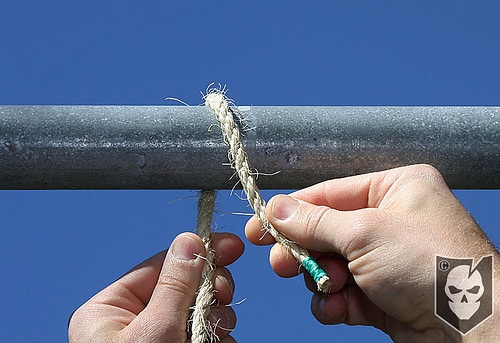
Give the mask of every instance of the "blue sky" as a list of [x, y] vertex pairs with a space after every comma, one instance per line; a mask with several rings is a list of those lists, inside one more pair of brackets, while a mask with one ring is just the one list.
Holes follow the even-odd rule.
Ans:
[[[302, 1], [205, 2], [129, 1], [33, 1], [3, 0], [0, 4], [0, 104], [107, 104], [168, 105], [164, 97], [176, 97], [194, 105], [201, 103], [200, 93], [210, 82], [227, 83], [230, 97], [241, 105], [500, 105], [500, 23], [498, 19], [500, 4], [496, 1], [426, 1], [412, 2], [390, 1], [319, 1], [309, 4]], [[165, 248], [179, 232], [195, 230], [196, 191], [166, 191], [0, 191], [0, 307], [0, 342], [65, 342], [67, 318], [75, 308], [137, 263]], [[372, 328], [319, 325], [309, 312], [309, 295], [300, 278], [285, 280], [274, 275], [268, 264], [268, 248], [247, 245], [245, 255], [231, 267], [237, 286], [235, 301], [247, 299], [235, 308], [239, 321], [233, 336], [240, 342], [271, 341], [298, 342], [388, 342], [388, 337]], [[482, 226], [496, 245], [500, 246], [500, 190], [488, 191], [456, 191], [457, 196]], [[245, 218], [232, 212], [250, 212], [245, 203], [227, 191], [220, 191], [215, 221], [218, 231], [232, 231], [243, 237]], [[264, 191], [266, 199], [277, 192]]]

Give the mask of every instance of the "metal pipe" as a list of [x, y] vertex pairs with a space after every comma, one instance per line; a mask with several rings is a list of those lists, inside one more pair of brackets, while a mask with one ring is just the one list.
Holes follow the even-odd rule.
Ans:
[[[231, 189], [237, 182], [227, 160], [227, 150], [212, 112], [204, 107], [100, 106], [0, 106], [0, 189]], [[252, 166], [259, 172], [258, 183], [262, 189], [292, 189], [304, 187], [324, 180], [380, 170], [417, 163], [429, 163], [439, 169], [452, 188], [500, 188], [500, 107], [250, 107], [242, 111], [246, 128], [243, 139]]]

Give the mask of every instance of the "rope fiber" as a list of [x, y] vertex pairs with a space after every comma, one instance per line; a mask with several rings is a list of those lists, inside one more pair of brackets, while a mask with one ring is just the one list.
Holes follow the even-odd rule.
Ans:
[[[276, 241], [287, 249], [311, 276], [317, 284], [318, 290], [324, 293], [329, 293], [331, 286], [330, 278], [314, 259], [310, 255], [307, 249], [292, 241], [274, 228], [268, 220], [265, 214], [266, 203], [262, 197], [250, 168], [247, 155], [244, 148], [240, 132], [241, 119], [225, 94], [225, 90], [218, 88], [209, 88], [206, 95], [204, 95], [205, 105], [213, 111], [220, 123], [225, 142], [229, 145], [229, 158], [232, 168], [236, 170], [249, 203], [262, 224], [264, 230], [272, 236]], [[198, 217], [197, 232], [204, 244], [206, 251], [206, 259], [200, 284], [190, 321], [191, 335], [191, 343], [199, 343], [220, 341], [215, 332], [216, 326], [212, 326], [208, 318], [210, 307], [214, 302], [213, 291], [214, 293], [213, 282], [215, 267], [213, 263], [214, 253], [211, 247], [211, 225], [216, 195], [214, 190], [201, 191], [198, 204]]]
[[202, 343], [219, 341], [215, 333], [215, 327], [212, 327], [208, 318], [210, 311], [210, 306], [214, 303], [213, 292], [213, 282], [215, 271], [215, 266], [213, 262], [214, 256], [214, 252], [211, 247], [211, 241], [212, 237], [211, 226], [216, 196], [215, 190], [206, 190], [199, 193], [198, 209], [197, 232], [204, 244], [206, 252], [205, 262], [201, 280], [191, 318], [191, 343]]
[[331, 287], [331, 283], [330, 279], [326, 273], [310, 255], [308, 251], [303, 247], [287, 238], [273, 227], [266, 217], [265, 212], [266, 204], [262, 197], [258, 188], [254, 177], [249, 166], [247, 154], [244, 150], [243, 144], [240, 133], [240, 129], [235, 119], [237, 115], [237, 111], [230, 105], [231, 101], [226, 97], [224, 89], [216, 88], [210, 88], [204, 96], [205, 106], [209, 107], [214, 113], [221, 126], [225, 141], [229, 146], [229, 156], [232, 167], [236, 170], [249, 203], [262, 224], [264, 230], [269, 233], [280, 244], [285, 247], [306, 270], [316, 282], [318, 290], [324, 293], [329, 293]]

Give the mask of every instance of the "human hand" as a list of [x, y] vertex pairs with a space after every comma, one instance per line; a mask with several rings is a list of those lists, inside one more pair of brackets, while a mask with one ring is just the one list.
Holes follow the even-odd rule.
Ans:
[[[306, 247], [331, 277], [333, 285], [330, 295], [315, 294], [312, 299], [311, 308], [313, 315], [324, 324], [345, 323], [351, 325], [369, 325], [379, 328], [391, 336], [394, 341], [407, 342], [426, 342], [459, 341], [463, 338], [485, 342], [487, 338], [497, 342], [500, 338], [498, 313], [499, 277], [500, 256], [475, 221], [461, 205], [448, 188], [438, 171], [427, 165], [417, 165], [375, 173], [328, 181], [296, 192], [289, 196], [279, 195], [270, 200], [266, 208], [268, 219], [275, 228], [291, 239]], [[462, 336], [434, 315], [434, 268], [436, 254], [443, 256], [450, 256], [474, 258], [476, 262], [483, 256], [493, 254], [497, 280], [493, 292], [497, 297], [493, 312], [497, 313], [466, 336]], [[270, 263], [277, 274], [284, 277], [296, 276], [300, 268], [290, 254], [282, 246], [274, 245], [270, 253]], [[246, 235], [251, 242], [261, 245], [275, 243], [271, 236], [263, 234], [257, 218], [251, 218], [246, 225]], [[311, 291], [316, 292], [316, 284], [306, 275], [306, 284]]]
[[[187, 323], [200, 281], [204, 263], [205, 249], [200, 238], [192, 233], [185, 233], [176, 237], [170, 249], [157, 254], [134, 268], [118, 280], [97, 294], [75, 311], [70, 321], [68, 334], [70, 343], [79, 343], [90, 342], [94, 343], [157, 342], [188, 342]], [[217, 266], [214, 285], [217, 304], [213, 306], [209, 318], [216, 329], [216, 335], [225, 343], [236, 342], [229, 334], [236, 324], [236, 317], [231, 307], [225, 306], [231, 302], [234, 290], [234, 284], [230, 273], [224, 267], [240, 257], [244, 249], [243, 243], [237, 236], [226, 233], [214, 234], [212, 246], [215, 251], [214, 262]]]

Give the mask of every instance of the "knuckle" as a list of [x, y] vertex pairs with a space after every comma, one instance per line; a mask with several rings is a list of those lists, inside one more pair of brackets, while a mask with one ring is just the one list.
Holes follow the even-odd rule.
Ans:
[[318, 231], [324, 231], [324, 229], [330, 225], [327, 214], [330, 209], [324, 206], [315, 206], [312, 210], [307, 212], [304, 217], [303, 223], [305, 238], [307, 240], [306, 244], [308, 244], [317, 237]]
[[351, 229], [349, 233], [345, 238], [344, 250], [343, 252], [344, 256], [352, 255], [358, 256], [359, 253], [367, 249], [378, 240], [377, 238], [380, 233], [381, 225], [381, 219], [377, 210], [368, 208], [357, 212], [355, 216], [353, 216], [351, 224], [350, 223]]
[[411, 166], [409, 170], [411, 171], [413, 177], [419, 180], [424, 181], [428, 183], [433, 184], [439, 183], [440, 184], [445, 182], [441, 174], [434, 166], [427, 164], [418, 164], [420, 165]]
[[167, 289], [171, 293], [176, 293], [180, 295], [187, 295], [193, 293], [193, 288], [189, 281], [182, 277], [181, 276], [181, 271], [174, 273], [162, 273], [160, 274], [157, 282], [157, 286], [161, 288]]
[[378, 225], [378, 218], [376, 214], [376, 209], [367, 208], [357, 212], [353, 220], [352, 227], [355, 230], [359, 232], [369, 232], [374, 230]]

